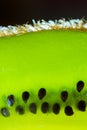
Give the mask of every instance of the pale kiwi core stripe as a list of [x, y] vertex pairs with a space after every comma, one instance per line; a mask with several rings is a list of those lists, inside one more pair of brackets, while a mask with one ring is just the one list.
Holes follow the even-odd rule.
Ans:
[[51, 30], [55, 29], [53, 30], [66, 29], [70, 29], [77, 30], [75, 29], [82, 30], [86, 30], [87, 32], [87, 21], [83, 19], [73, 19], [69, 20], [61, 19], [53, 21], [53, 20], [46, 21], [42, 19], [42, 20], [35, 22], [37, 21], [33, 20], [32, 19], [33, 25], [29, 24], [26, 23], [26, 24], [14, 26], [10, 25], [6, 26], [8, 27], [4, 26], [0, 26], [0, 37], [6, 36], [10, 36], [15, 35], [22, 34], [30, 32], [33, 32], [45, 30]]

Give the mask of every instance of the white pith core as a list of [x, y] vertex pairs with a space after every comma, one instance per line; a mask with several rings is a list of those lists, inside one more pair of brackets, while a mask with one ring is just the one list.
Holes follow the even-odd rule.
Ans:
[[8, 25], [7, 27], [3, 26], [0, 26], [0, 37], [6, 36], [10, 36], [15, 35], [22, 34], [30, 32], [33, 32], [45, 30], [51, 30], [55, 29], [53, 30], [66, 29], [75, 29], [73, 30], [77, 29], [81, 30], [79, 29], [87, 30], [87, 21], [82, 19], [75, 19], [67, 20], [63, 19], [55, 20], [56, 21], [49, 20], [48, 22], [42, 19], [41, 21], [37, 21], [37, 23], [34, 19], [33, 21], [32, 19], [33, 25], [29, 24], [18, 25], [16, 26]]

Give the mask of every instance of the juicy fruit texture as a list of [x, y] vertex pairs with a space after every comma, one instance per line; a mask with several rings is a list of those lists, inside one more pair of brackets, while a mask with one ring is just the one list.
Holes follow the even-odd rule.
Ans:
[[6, 129], [13, 130], [17, 128], [18, 130], [31, 129], [35, 130], [42, 129], [42, 130], [47, 129], [53, 129], [51, 128], [62, 129], [66, 128], [68, 129], [79, 128], [79, 129], [87, 126], [86, 119], [87, 121], [87, 113], [86, 109], [87, 103], [87, 32], [64, 30], [53, 30], [51, 31], [45, 31], [16, 36], [10, 37], [5, 37], [0, 39], [0, 98], [0, 114], [1, 128]]

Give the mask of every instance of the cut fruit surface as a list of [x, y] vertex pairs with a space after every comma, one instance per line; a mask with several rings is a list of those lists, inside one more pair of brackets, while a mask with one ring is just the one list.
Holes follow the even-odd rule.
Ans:
[[49, 130], [54, 128], [57, 129], [79, 129], [86, 128], [87, 126], [86, 119], [87, 121], [87, 32], [74, 30], [70, 30], [66, 29], [67, 30], [53, 30], [47, 31], [33, 32], [25, 34], [0, 38], [0, 114], [1, 128], [8, 130], [16, 130], [14, 129], [22, 130], [26, 129], [27, 130], [31, 129], [34, 130], [42, 130], [47, 129]]

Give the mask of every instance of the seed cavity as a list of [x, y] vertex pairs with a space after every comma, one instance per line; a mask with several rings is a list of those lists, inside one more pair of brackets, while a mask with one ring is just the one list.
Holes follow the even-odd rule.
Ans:
[[47, 113], [49, 108], [49, 106], [48, 102], [43, 102], [45, 103], [42, 103], [41, 107], [41, 111], [44, 113]]
[[[80, 100], [77, 104], [77, 108], [81, 111], [84, 111], [82, 112], [86, 111], [86, 102], [84, 100]], [[67, 105], [64, 109], [65, 114], [68, 116], [72, 116], [74, 113], [73, 109], [72, 108], [72, 107]], [[30, 103], [28, 107], [28, 108], [30, 111], [31, 112], [34, 114], [36, 114], [37, 110], [37, 106], [36, 103], [32, 102], [34, 103]], [[41, 105], [41, 110], [43, 113], [47, 113], [49, 109], [49, 103], [47, 102], [43, 102]], [[43, 99], [46, 95], [46, 89], [44, 88], [40, 88], [38, 92], [38, 96], [40, 100]], [[56, 103], [53, 104], [52, 109], [52, 110], [54, 114], [58, 114], [60, 111], [60, 104], [56, 102]], [[12, 94], [7, 97], [7, 101], [9, 106], [13, 106], [15, 102], [15, 98], [13, 94]], [[27, 102], [30, 96], [30, 93], [28, 91], [24, 91], [22, 94], [22, 98], [25, 103]], [[23, 106], [19, 105], [17, 105], [15, 109], [18, 114], [23, 115], [25, 111]], [[78, 92], [81, 92], [84, 87], [84, 82], [82, 81], [78, 81], [78, 84], [77, 82], [76, 87]], [[10, 114], [9, 110], [5, 107], [1, 108], [1, 114], [6, 117], [10, 116]], [[66, 91], [62, 91], [60, 95], [63, 102], [65, 102], [67, 100], [68, 96], [68, 92]]]
[[66, 91], [62, 91], [61, 94], [61, 98], [63, 101], [64, 102], [67, 100], [68, 96], [68, 92]]
[[15, 95], [9, 95], [7, 98], [8, 104], [9, 106], [13, 106], [15, 101], [14, 96]]
[[57, 103], [56, 102], [53, 106], [53, 108], [52, 108], [54, 113], [57, 114], [59, 113], [60, 109], [60, 105]]
[[43, 99], [45, 97], [46, 93], [46, 89], [45, 88], [41, 88], [38, 93], [38, 95], [39, 99]]
[[30, 111], [35, 114], [36, 114], [37, 108], [36, 104], [35, 103], [31, 103], [29, 107]]
[[24, 108], [20, 105], [19, 104], [16, 108], [16, 112], [21, 115], [25, 114], [24, 113]]
[[84, 112], [85, 110], [86, 112], [86, 105], [85, 101], [82, 100], [78, 102], [78, 108], [79, 110]]
[[25, 103], [26, 103], [29, 98], [30, 95], [29, 92], [25, 91], [22, 93], [22, 98]]
[[10, 115], [10, 114], [7, 108], [5, 107], [1, 109], [1, 114], [5, 117], [11, 116]]
[[80, 92], [84, 87], [84, 82], [83, 81], [79, 81], [77, 84], [77, 91]]
[[71, 106], [66, 106], [65, 109], [65, 114], [68, 116], [72, 116], [74, 114], [73, 110]]

